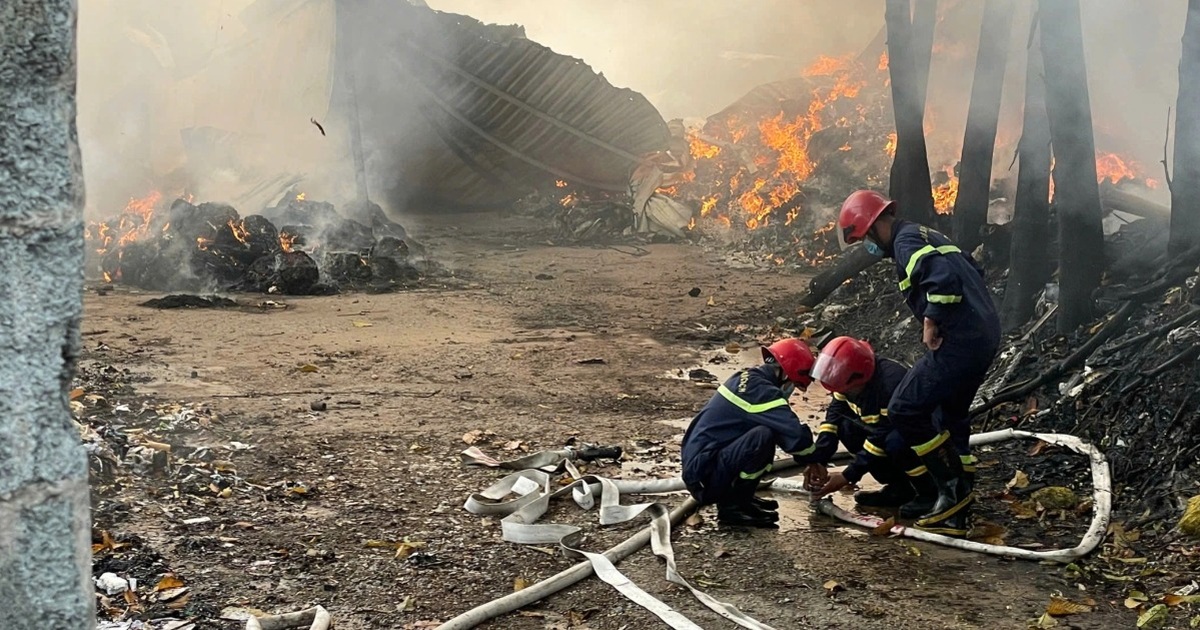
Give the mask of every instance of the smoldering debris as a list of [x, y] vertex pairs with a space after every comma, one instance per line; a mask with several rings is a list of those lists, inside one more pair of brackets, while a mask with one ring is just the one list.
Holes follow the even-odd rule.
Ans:
[[[379, 206], [370, 202], [349, 204], [340, 213], [332, 204], [305, 199], [303, 194], [291, 195], [275, 206], [244, 217], [231, 205], [211, 202], [197, 204], [180, 197], [165, 208], [158, 193], [131, 201], [119, 216], [87, 225], [88, 271], [110, 282], [155, 291], [276, 293], [290, 295], [328, 295], [343, 290], [378, 292], [415, 286], [426, 278], [443, 278], [451, 275], [443, 266], [424, 257], [424, 247], [411, 240], [403, 226], [390, 220]], [[195, 300], [170, 299], [151, 305], [157, 308], [203, 307]]]

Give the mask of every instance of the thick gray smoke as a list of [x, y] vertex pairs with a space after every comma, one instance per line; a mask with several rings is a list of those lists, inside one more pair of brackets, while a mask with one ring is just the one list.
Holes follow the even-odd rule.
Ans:
[[[88, 0], [82, 3], [79, 32], [79, 123], [91, 216], [110, 215], [130, 198], [160, 189], [167, 197], [186, 189], [202, 200], [225, 200], [250, 213], [262, 207], [278, 189], [297, 179], [310, 197], [342, 201], [354, 196], [354, 180], [344, 132], [323, 136], [309, 118], [336, 128], [337, 121], [329, 121], [335, 0], [234, 0], [164, 3], [157, 0]], [[522, 24], [528, 37], [564, 54], [580, 57], [616, 85], [643, 92], [666, 118], [708, 116], [762, 83], [795, 76], [819, 55], [854, 55], [863, 50], [882, 28], [883, 0], [764, 0], [759, 2], [666, 0], [428, 0], [434, 9], [469, 14], [485, 22]], [[1175, 97], [1181, 32], [1186, 3], [1181, 0], [1084, 0], [1082, 9], [1098, 149], [1132, 155], [1148, 175], [1159, 178], [1165, 114]], [[979, 21], [963, 18], [939, 25], [939, 46], [930, 83], [931, 135], [944, 139], [940, 155], [931, 141], [931, 160], [949, 160], [961, 139]], [[1020, 1], [1021, 14], [1015, 21], [1000, 142], [1017, 135], [1029, 2]], [[964, 16], [983, 3], [958, 0]], [[367, 109], [387, 109], [388, 103], [365, 103]], [[997, 168], [1007, 167], [1007, 156], [997, 155]]]

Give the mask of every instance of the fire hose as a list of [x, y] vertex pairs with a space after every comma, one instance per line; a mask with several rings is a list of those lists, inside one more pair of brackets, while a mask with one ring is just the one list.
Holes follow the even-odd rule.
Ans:
[[[538, 464], [538, 468], [514, 472], [468, 500], [464, 508], [475, 514], [505, 515], [501, 522], [504, 540], [526, 544], [558, 542], [567, 557], [585, 557], [584, 561], [541, 582], [468, 611], [439, 626], [437, 630], [463, 630], [529, 605], [580, 581], [593, 572], [632, 601], [648, 609], [673, 628], [688, 629], [699, 627], [663, 602], [646, 593], [617, 570], [613, 565], [650, 542], [654, 553], [667, 561], [667, 580], [688, 588], [703, 604], [741, 627], [768, 630], [772, 627], [747, 616], [732, 605], [717, 600], [690, 585], [677, 572], [670, 541], [670, 528], [698, 506], [692, 498], [668, 513], [666, 506], [656, 503], [620, 506], [620, 493], [653, 494], [685, 490], [682, 478], [650, 480], [612, 480], [592, 475], [582, 476], [571, 462], [580, 452], [567, 449], [525, 456], [525, 463]], [[1112, 509], [1111, 477], [1106, 459], [1099, 450], [1075, 436], [1008, 429], [971, 436], [971, 444], [977, 446], [1021, 438], [1036, 439], [1062, 446], [1089, 457], [1093, 482], [1093, 520], [1079, 545], [1070, 549], [1039, 551], [952, 538], [900, 525], [891, 527], [889, 534], [975, 552], [1030, 560], [1068, 562], [1090, 553], [1104, 539]], [[600, 555], [577, 549], [580, 529], [574, 526], [536, 523], [548, 508], [550, 500], [569, 492], [584, 510], [594, 506], [594, 494], [600, 494], [600, 525], [623, 523], [645, 512], [653, 518], [649, 527]], [[880, 518], [846, 511], [827, 499], [817, 502], [820, 512], [854, 525], [876, 529], [884, 522]], [[515, 462], [501, 462], [488, 458], [475, 448], [463, 453], [463, 463], [515, 469]], [[567, 469], [573, 480], [571, 484], [553, 491], [548, 469]], [[794, 480], [776, 478], [768, 487], [784, 491], [808, 492]], [[775, 471], [796, 466], [790, 458], [775, 463]], [[520, 495], [515, 500], [500, 501], [510, 494]]]

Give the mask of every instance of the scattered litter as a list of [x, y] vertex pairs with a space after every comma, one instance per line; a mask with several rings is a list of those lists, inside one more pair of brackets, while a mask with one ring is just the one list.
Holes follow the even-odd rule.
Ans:
[[579, 359], [574, 362], [577, 364], [583, 365], [600, 364], [606, 364], [606, 360], [603, 358], [596, 357], [592, 358]]
[[161, 309], [198, 308], [223, 308], [236, 307], [237, 303], [233, 300], [217, 296], [210, 296], [206, 297], [188, 294], [173, 294], [159, 298], [151, 299], [141, 303], [140, 306]]

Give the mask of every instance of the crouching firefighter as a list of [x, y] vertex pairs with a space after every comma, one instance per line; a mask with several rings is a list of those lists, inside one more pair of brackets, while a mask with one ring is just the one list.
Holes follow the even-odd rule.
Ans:
[[[863, 507], [898, 509], [902, 518], [915, 519], [932, 509], [938, 496], [937, 488], [926, 469], [889, 420], [887, 405], [909, 369], [899, 362], [876, 356], [868, 342], [844, 336], [830, 340], [817, 358], [811, 376], [833, 395], [824, 421], [819, 427], [816, 448], [806, 475], [813, 483], [823, 483], [816, 492], [818, 499], [852, 484], [857, 484], [867, 472], [884, 487], [878, 491], [860, 491], [855, 494], [855, 502]], [[837, 449], [839, 440], [853, 456], [853, 461], [841, 471], [828, 475], [824, 465]]]
[[899, 288], [921, 328], [928, 352], [919, 359], [895, 391], [888, 407], [890, 420], [926, 466], [938, 486], [939, 495], [934, 507], [917, 521], [917, 527], [933, 532], [963, 537], [969, 529], [969, 512], [973, 500], [975, 460], [970, 451], [970, 406], [999, 349], [1000, 333], [999, 319], [981, 267], [971, 257], [937, 231], [896, 217], [896, 203], [873, 191], [862, 190], [849, 195], [842, 208], [838, 220], [842, 242], [865, 241], [863, 246], [876, 255], [895, 259]]
[[727, 380], [690, 423], [682, 442], [682, 477], [691, 495], [702, 505], [717, 503], [719, 524], [773, 528], [778, 520], [777, 503], [754, 496], [760, 477], [771, 469], [777, 447], [801, 460], [814, 451], [812, 434], [789, 407], [788, 398], [797, 389], [805, 390], [811, 382], [809, 372], [814, 362], [813, 353], [803, 341], [789, 337], [762, 349], [765, 364], [740, 371]]

